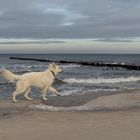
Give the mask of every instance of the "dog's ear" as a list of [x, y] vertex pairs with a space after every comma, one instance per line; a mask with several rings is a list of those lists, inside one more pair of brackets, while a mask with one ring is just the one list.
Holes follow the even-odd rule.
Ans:
[[54, 63], [52, 63], [52, 67], [55, 68], [56, 66], [56, 64]]
[[54, 63], [50, 64], [49, 65], [49, 66], [55, 68], [56, 64]]

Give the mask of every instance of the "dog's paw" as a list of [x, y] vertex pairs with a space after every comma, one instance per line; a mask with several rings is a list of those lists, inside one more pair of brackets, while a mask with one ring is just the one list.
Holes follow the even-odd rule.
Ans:
[[13, 100], [13, 103], [17, 103], [18, 101], [17, 100]]
[[34, 99], [29, 97], [28, 100], [31, 101]]
[[57, 94], [57, 96], [61, 96], [61, 94]]
[[47, 98], [43, 98], [44, 101], [48, 101], [48, 99]]

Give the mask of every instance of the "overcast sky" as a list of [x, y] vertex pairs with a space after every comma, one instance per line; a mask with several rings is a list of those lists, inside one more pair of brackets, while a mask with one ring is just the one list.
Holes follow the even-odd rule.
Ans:
[[[65, 53], [78, 51], [80, 52], [84, 52], [97, 53], [107, 52], [108, 51], [114, 53], [114, 52], [121, 53], [122, 51], [128, 53], [140, 53], [140, 0], [0, 0], [0, 53], [19, 52], [39, 52], [53, 53], [60, 52]], [[79, 49], [82, 47], [81, 51]]]

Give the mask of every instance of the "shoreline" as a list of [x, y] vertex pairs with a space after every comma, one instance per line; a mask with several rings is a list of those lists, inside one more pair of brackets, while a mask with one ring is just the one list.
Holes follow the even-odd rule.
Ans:
[[[17, 103], [13, 103], [11, 99], [1, 100], [0, 101], [0, 115], [5, 114], [5, 113], [8, 114], [15, 112], [23, 112], [35, 110], [35, 111], [39, 110], [54, 111], [80, 111], [99, 112], [106, 112], [134, 110], [139, 110], [140, 108], [140, 90], [125, 90], [127, 91], [107, 92], [90, 93], [76, 95], [62, 96], [49, 96], [48, 98], [49, 100], [48, 101], [44, 101], [41, 99], [34, 99], [33, 101], [29, 101], [23, 98], [18, 99], [18, 101]], [[42, 107], [43, 105], [44, 107], [44, 108]]]

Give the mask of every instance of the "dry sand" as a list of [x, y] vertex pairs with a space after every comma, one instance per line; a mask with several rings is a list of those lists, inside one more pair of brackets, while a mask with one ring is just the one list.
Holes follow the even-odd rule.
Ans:
[[[67, 108], [71, 106], [68, 104], [78, 101], [78, 104], [74, 103], [75, 106], [88, 106], [90, 109], [90, 111], [70, 111], [66, 112], [64, 111], [58, 112], [54, 112], [39, 110], [34, 110], [29, 106], [43, 103], [39, 99], [31, 102], [23, 100], [19, 101], [19, 103], [13, 104], [10, 100], [0, 101], [0, 111], [1, 109], [0, 118], [0, 140], [139, 140], [140, 138], [140, 91], [128, 91], [130, 92], [115, 94], [115, 95], [96, 97], [98, 98], [93, 98], [92, 95], [80, 96], [78, 100], [78, 96], [68, 97], [58, 97], [58, 101], [60, 102], [66, 98], [59, 106]], [[52, 105], [57, 106], [58, 102], [55, 104], [52, 97], [47, 105]]]

